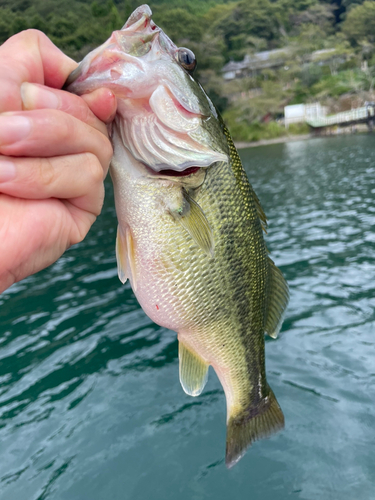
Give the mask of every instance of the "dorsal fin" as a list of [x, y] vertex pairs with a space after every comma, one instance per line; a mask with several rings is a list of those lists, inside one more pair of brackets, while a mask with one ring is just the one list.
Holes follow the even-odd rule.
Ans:
[[209, 365], [198, 355], [194, 351], [186, 347], [179, 339], [179, 372], [181, 385], [186, 393], [192, 396], [198, 396], [203, 390], [208, 378], [208, 371]]
[[249, 189], [251, 194], [250, 198], [254, 200], [255, 207], [260, 220], [261, 226], [264, 232], [267, 233], [267, 219], [258, 197], [254, 191], [244, 170], [242, 166], [242, 163], [237, 150], [234, 144], [231, 136], [228, 130], [222, 120], [221, 116], [219, 116], [219, 119], [223, 128], [223, 131], [227, 139], [230, 155], [231, 161], [234, 168], [236, 168], [238, 177], [241, 179], [241, 183], [246, 183], [246, 189]]
[[270, 258], [268, 258], [270, 270], [268, 290], [265, 327], [265, 333], [274, 338], [276, 338], [281, 327], [284, 312], [289, 300], [289, 293], [288, 286], [281, 272]]
[[259, 199], [254, 190], [252, 190], [252, 192], [254, 199], [255, 205], [261, 224], [263, 230], [267, 235], [267, 227], [268, 229], [267, 219], [264, 211], [262, 207]]

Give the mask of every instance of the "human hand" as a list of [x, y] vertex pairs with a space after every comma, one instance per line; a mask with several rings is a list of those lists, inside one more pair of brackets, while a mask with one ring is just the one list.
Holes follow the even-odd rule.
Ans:
[[0, 293], [17, 281], [46, 267], [58, 259], [68, 247], [83, 240], [101, 210], [104, 198], [104, 181], [112, 154], [112, 150], [104, 122], [110, 121], [116, 111], [116, 98], [109, 89], [101, 89], [82, 97], [60, 90], [69, 74], [78, 64], [66, 56], [40, 31], [28, 30], [12, 37], [0, 47], [0, 271]]

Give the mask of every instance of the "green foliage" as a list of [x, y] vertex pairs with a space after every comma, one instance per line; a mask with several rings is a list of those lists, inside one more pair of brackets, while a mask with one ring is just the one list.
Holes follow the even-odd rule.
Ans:
[[329, 75], [323, 78], [311, 87], [311, 95], [321, 99], [325, 97], [337, 97], [349, 92], [357, 92], [360, 90], [364, 90], [366, 86], [366, 78], [362, 71], [356, 70], [347, 70], [334, 75]]
[[322, 75], [322, 67], [314, 64], [309, 64], [304, 67], [301, 73], [301, 81], [302, 85], [306, 87], [310, 87], [316, 83], [321, 79]]
[[348, 39], [354, 44], [358, 44], [361, 40], [366, 40], [371, 43], [375, 43], [375, 2], [372, 0], [367, 0], [361, 5], [356, 6], [350, 10], [342, 27], [343, 32], [347, 35]]
[[[284, 105], [322, 100], [337, 99], [344, 94], [358, 95], [373, 90], [375, 78], [375, 2], [371, 0], [341, 0], [338, 12], [336, 2], [329, 0], [153, 0], [150, 4], [156, 21], [177, 45], [189, 47], [196, 54], [198, 65], [195, 75], [201, 82], [217, 107], [224, 114], [235, 140], [254, 140], [277, 137], [286, 133], [284, 127], [274, 121], [267, 123], [261, 120], [276, 119], [282, 116]], [[35, 28], [44, 32], [68, 55], [79, 61], [90, 50], [104, 42], [114, 29], [120, 29], [132, 11], [145, 0], [0, 0], [0, 44], [15, 33], [28, 28]], [[284, 67], [263, 69], [250, 77], [224, 82], [220, 69], [231, 59], [239, 61], [249, 54], [288, 46]], [[366, 72], [358, 70], [364, 59], [370, 67]], [[289, 129], [289, 133], [305, 132], [304, 126], [296, 125], [296, 131]], [[320, 55], [311, 60], [311, 53], [323, 49]], [[337, 12], [342, 13], [342, 23]], [[334, 48], [335, 52], [325, 50]]]
[[290, 124], [288, 130], [289, 134], [294, 135], [306, 134], [310, 133], [310, 131], [309, 126], [305, 123], [293, 123], [295, 124]]
[[175, 41], [182, 40], [187, 40], [198, 41], [202, 38], [204, 31], [204, 23], [201, 17], [199, 18], [191, 12], [179, 7], [171, 10], [168, 6], [163, 8], [155, 9], [154, 18], [155, 22], [166, 32], [171, 39]]
[[257, 0], [248, 0], [230, 4], [217, 6], [206, 14], [206, 18], [209, 22], [207, 27], [214, 36], [223, 39], [226, 47], [226, 58], [231, 57], [235, 59], [239, 59], [243, 57], [245, 49], [249, 47], [249, 42], [256, 37], [265, 39], [269, 42], [278, 38], [279, 34], [277, 19], [273, 5], [269, 0], [263, 0], [260, 2]]

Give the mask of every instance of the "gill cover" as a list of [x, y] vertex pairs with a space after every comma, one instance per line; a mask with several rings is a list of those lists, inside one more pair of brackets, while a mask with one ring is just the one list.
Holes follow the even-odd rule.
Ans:
[[136, 159], [156, 171], [171, 169], [180, 172], [192, 166], [207, 167], [216, 162], [228, 160], [227, 148], [214, 107], [200, 85], [194, 80], [185, 67], [179, 60], [179, 49], [151, 19], [151, 9], [146, 5], [142, 5], [134, 11], [122, 29], [114, 32], [104, 44], [88, 54], [67, 79], [65, 89], [80, 95], [104, 86], [111, 89], [117, 97], [118, 109], [115, 120], [124, 145]]

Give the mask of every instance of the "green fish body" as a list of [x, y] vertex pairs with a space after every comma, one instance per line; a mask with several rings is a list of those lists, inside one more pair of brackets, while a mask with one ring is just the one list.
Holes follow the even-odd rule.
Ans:
[[[201, 393], [207, 380], [209, 365], [213, 367], [224, 389], [227, 402], [227, 438], [226, 461], [228, 467], [234, 465], [253, 441], [271, 434], [284, 426], [284, 417], [275, 397], [266, 380], [264, 333], [276, 338], [288, 300], [288, 289], [282, 274], [269, 257], [263, 236], [266, 225], [265, 215], [243, 169], [240, 159], [227, 130], [203, 90], [185, 70], [186, 52], [183, 56], [181, 79], [179, 71], [182, 63], [175, 56], [177, 48], [151, 20], [151, 10], [143, 5], [133, 13], [123, 30], [128, 41], [130, 31], [133, 44], [131, 57], [144, 60], [148, 55], [147, 72], [156, 59], [168, 69], [169, 81], [165, 83], [167, 70], [151, 84], [152, 90], [147, 94], [147, 82], [138, 80], [138, 90], [144, 85], [144, 91], [131, 94], [129, 80], [120, 87], [119, 83], [105, 82], [119, 97], [119, 111], [112, 128], [113, 158], [111, 168], [119, 224], [116, 249], [119, 275], [122, 283], [129, 279], [134, 292], [143, 309], [153, 321], [178, 333], [181, 384], [186, 393], [196, 397]], [[69, 82], [69, 90], [80, 94], [104, 85], [102, 71], [92, 74], [93, 58], [89, 56]], [[151, 49], [144, 54], [133, 47], [136, 36], [144, 35], [146, 30]], [[153, 52], [164, 55], [161, 60], [149, 55]], [[133, 61], [125, 60], [123, 73]], [[96, 64], [98, 60], [99, 48], [94, 51]], [[113, 35], [105, 50], [113, 46]], [[153, 34], [158, 29], [157, 44]]]

